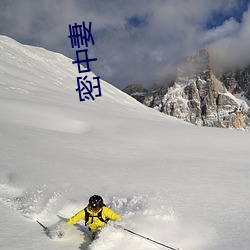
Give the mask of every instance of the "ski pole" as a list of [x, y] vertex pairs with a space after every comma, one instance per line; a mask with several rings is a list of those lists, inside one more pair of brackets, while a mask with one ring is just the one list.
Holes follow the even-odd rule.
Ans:
[[130, 233], [145, 239], [152, 242], [167, 248], [173, 250], [181, 250], [178, 248], [174, 248], [166, 245], [157, 241], [156, 241], [144, 236], [130, 230], [125, 228], [121, 228], [124, 230]]
[[37, 223], [43, 227], [45, 229], [43, 230], [48, 230], [48, 228], [42, 224], [42, 223], [37, 220]]

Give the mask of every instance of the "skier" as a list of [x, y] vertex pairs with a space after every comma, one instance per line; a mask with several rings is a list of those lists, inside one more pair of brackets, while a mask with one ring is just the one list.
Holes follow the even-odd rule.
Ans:
[[97, 195], [94, 195], [89, 198], [89, 203], [86, 207], [70, 218], [67, 222], [67, 224], [71, 225], [75, 224], [81, 220], [85, 220], [85, 224], [89, 229], [92, 233], [92, 238], [94, 239], [97, 235], [102, 227], [106, 226], [105, 225], [109, 220], [121, 222], [121, 217], [112, 210], [110, 208], [106, 207], [101, 196]]

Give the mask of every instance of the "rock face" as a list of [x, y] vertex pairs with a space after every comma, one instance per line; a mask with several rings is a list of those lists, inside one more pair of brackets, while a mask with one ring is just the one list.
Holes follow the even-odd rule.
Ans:
[[[203, 49], [196, 54], [188, 58], [180, 67], [177, 71], [177, 77], [173, 84], [169, 87], [165, 86], [155, 87], [147, 91], [142, 87], [135, 92], [129, 93], [138, 100], [148, 106], [156, 109], [166, 114], [179, 118], [197, 125], [216, 127], [244, 129], [250, 128], [250, 110], [246, 102], [236, 98], [233, 94], [239, 93], [243, 94], [246, 98], [250, 96], [249, 86], [250, 84], [250, 67], [244, 70], [233, 71], [221, 74], [215, 75], [211, 69], [208, 50]], [[133, 89], [131, 84], [130, 89]]]
[[224, 83], [228, 91], [233, 94], [242, 93], [244, 97], [250, 100], [250, 65], [244, 69], [228, 70], [228, 71], [221, 74], [218, 74], [218, 79]]
[[144, 99], [144, 95], [145, 95], [147, 91], [143, 86], [144, 85], [138, 84], [132, 84], [128, 86], [123, 89], [124, 92], [132, 96], [137, 100], [138, 100], [138, 101], [143, 103]]

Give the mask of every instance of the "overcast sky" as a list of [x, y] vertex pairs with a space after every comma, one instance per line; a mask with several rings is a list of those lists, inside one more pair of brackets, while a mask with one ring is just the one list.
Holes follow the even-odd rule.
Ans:
[[[71, 48], [71, 43], [69, 37], [69, 24], [85, 22], [86, 26], [92, 21], [91, 31], [96, 45], [88, 45], [89, 56], [98, 60], [90, 63], [90, 68], [103, 79], [120, 88], [132, 83], [141, 83], [148, 87], [155, 82], [165, 79], [169, 71], [177, 65], [182, 60], [196, 51], [205, 47], [211, 47], [219, 60], [225, 63], [250, 63], [250, 15], [249, 0], [85, 0], [0, 0], [0, 34], [9, 36], [22, 43], [39, 46], [62, 53], [73, 58], [78, 48]], [[81, 49], [85, 49], [84, 45]]]

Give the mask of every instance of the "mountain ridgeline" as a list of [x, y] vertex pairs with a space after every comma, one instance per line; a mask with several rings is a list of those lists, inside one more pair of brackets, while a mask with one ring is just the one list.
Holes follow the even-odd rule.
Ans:
[[154, 108], [164, 113], [181, 119], [196, 125], [215, 127], [227, 128], [244, 129], [248, 130], [250, 127], [250, 109], [248, 105], [250, 98], [250, 66], [243, 68], [220, 72], [214, 69], [210, 59], [209, 53], [206, 49], [202, 49], [197, 53], [187, 58], [183, 64], [177, 70], [175, 81], [170, 85], [155, 86], [149, 90], [144, 89], [142, 85], [133, 84], [126, 87], [123, 91], [132, 96], [139, 101], [149, 107]]

